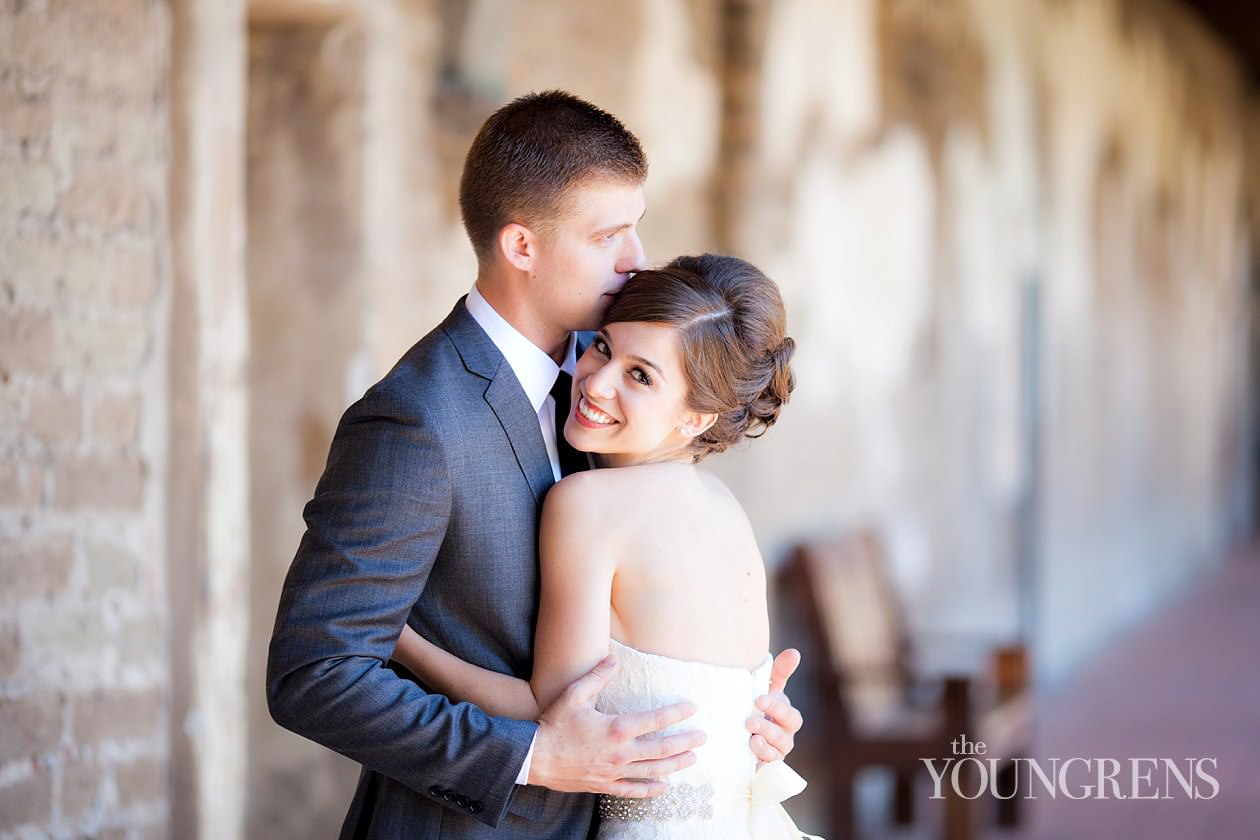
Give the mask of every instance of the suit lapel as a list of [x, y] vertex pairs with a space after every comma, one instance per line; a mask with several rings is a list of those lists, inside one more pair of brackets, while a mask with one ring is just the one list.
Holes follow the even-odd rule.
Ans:
[[502, 354], [468, 312], [462, 297], [443, 324], [443, 329], [456, 348], [467, 370], [471, 373], [488, 381], [483, 398], [498, 420], [512, 448], [519, 466], [536, 500], [540, 501], [555, 481], [536, 413]]
[[555, 481], [540, 429], [538, 418], [509, 366], [504, 362], [486, 390], [484, 397], [501, 424], [511, 444], [519, 465], [529, 484], [536, 500], [540, 501]]

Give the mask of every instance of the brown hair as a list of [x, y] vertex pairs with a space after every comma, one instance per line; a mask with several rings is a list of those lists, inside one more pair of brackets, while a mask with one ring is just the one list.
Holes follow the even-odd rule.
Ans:
[[638, 272], [624, 287], [607, 312], [606, 322], [642, 322], [670, 324], [678, 329], [680, 354], [689, 388], [687, 402], [692, 411], [718, 414], [715, 424], [692, 441], [694, 461], [721, 451], [745, 437], [758, 437], [776, 422], [796, 383], [790, 364], [796, 346], [793, 339], [785, 335], [785, 312], [778, 286], [756, 267], [736, 257], [706, 254], [679, 257], [662, 268]]
[[499, 109], [486, 120], [469, 149], [461, 177], [459, 200], [464, 226], [479, 261], [486, 261], [494, 251], [495, 238], [505, 225], [515, 222], [545, 230], [563, 211], [564, 200], [576, 188], [593, 179], [606, 178], [640, 185], [647, 176], [647, 161], [637, 138], [614, 116], [566, 92], [551, 90], [522, 96]]

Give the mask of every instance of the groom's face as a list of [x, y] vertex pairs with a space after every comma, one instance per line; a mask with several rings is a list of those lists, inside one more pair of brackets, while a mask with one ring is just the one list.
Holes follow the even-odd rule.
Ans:
[[540, 238], [540, 247], [533, 271], [534, 291], [539, 308], [554, 325], [567, 331], [595, 329], [601, 324], [606, 310], [632, 273], [645, 268], [645, 257], [636, 226], [646, 211], [642, 185], [620, 181], [598, 180], [579, 187], [568, 199], [561, 215]]

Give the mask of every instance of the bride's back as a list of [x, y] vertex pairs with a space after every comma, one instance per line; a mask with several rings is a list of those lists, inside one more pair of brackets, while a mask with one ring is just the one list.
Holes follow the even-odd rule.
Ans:
[[611, 596], [613, 638], [640, 650], [680, 659], [751, 668], [763, 663], [769, 643], [764, 568], [748, 518], [736, 499], [718, 478], [693, 466], [680, 463], [664, 463], [595, 471], [581, 477], [591, 484], [586, 513], [599, 518], [601, 538], [597, 551], [610, 553], [615, 566]]

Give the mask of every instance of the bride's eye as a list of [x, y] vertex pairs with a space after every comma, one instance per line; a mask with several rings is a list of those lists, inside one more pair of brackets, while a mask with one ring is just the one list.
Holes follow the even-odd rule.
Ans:
[[596, 352], [605, 357], [609, 357], [610, 353], [609, 349], [606, 343], [602, 338], [596, 337], [593, 341], [591, 346]]
[[630, 370], [630, 374], [633, 379], [640, 384], [646, 386], [652, 386], [652, 380], [649, 374], [641, 367], [637, 367]]

